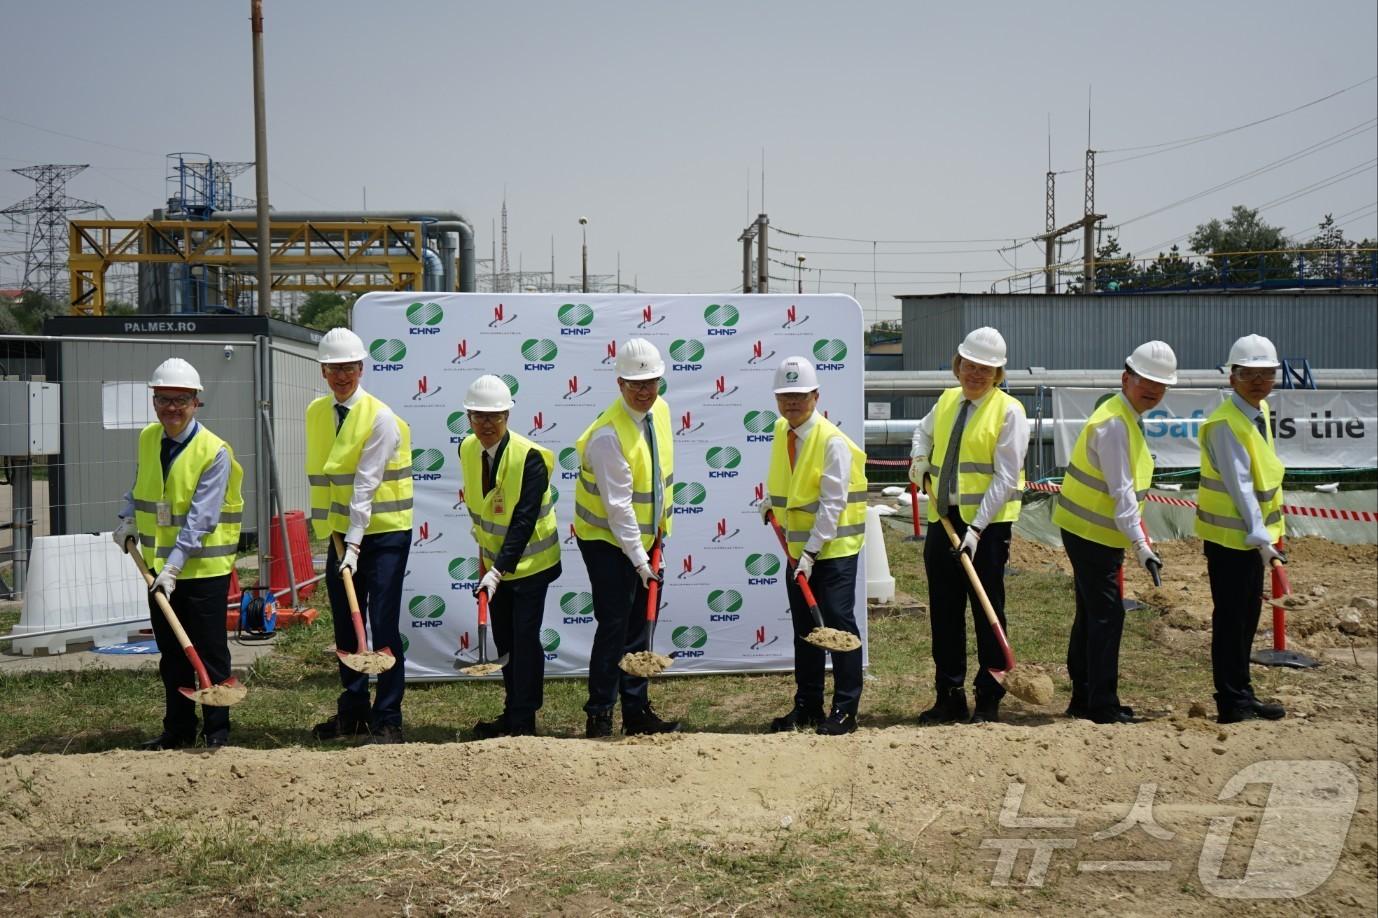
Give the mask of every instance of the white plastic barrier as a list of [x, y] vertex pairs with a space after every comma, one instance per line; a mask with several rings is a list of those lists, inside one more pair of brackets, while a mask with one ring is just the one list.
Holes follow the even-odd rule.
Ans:
[[26, 655], [65, 653], [69, 646], [100, 645], [125, 641], [130, 633], [149, 626], [146, 587], [133, 562], [113, 543], [110, 533], [36, 537], [31, 549], [24, 603], [19, 621], [10, 634], [13, 652]]
[[866, 592], [868, 601], [891, 602], [895, 597], [895, 578], [890, 574], [881, 521], [882, 508], [877, 506], [868, 506], [866, 514], [865, 539], [864, 544], [865, 556]]

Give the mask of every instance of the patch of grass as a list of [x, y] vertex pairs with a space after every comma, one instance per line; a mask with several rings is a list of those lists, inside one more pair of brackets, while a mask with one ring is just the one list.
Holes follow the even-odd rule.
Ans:
[[[19, 603], [4, 603], [5, 608], [0, 608], [0, 635], [9, 634], [18, 622], [21, 612]], [[0, 640], [0, 653], [8, 653], [11, 649], [11, 640]]]

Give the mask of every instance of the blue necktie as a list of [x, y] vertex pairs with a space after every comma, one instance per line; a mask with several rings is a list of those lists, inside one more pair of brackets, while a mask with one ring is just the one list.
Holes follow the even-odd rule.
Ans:
[[964, 399], [951, 432], [941, 470], [936, 498], [938, 502], [937, 513], [946, 515], [950, 501], [951, 490], [955, 481], [960, 443], [971, 402]]

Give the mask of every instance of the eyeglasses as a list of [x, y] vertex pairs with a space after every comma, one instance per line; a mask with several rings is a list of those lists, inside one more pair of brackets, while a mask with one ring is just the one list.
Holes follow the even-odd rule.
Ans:
[[960, 372], [969, 375], [981, 378], [996, 376], [997, 368], [976, 363], [968, 360], [964, 360]]
[[181, 396], [173, 396], [155, 395], [152, 399], [154, 406], [160, 408], [166, 408], [171, 407], [179, 409], [184, 409], [190, 407], [194, 401], [194, 397], [185, 395]]
[[1238, 367], [1234, 371], [1235, 376], [1241, 380], [1251, 382], [1269, 380], [1275, 378], [1276, 368], [1266, 367], [1258, 368]]
[[775, 393], [775, 397], [779, 402], [786, 403], [794, 403], [807, 401], [813, 393], [811, 392]]
[[621, 383], [628, 388], [638, 391], [644, 392], [657, 390], [662, 378], [652, 378], [654, 379], [636, 380], [621, 379]]
[[467, 414], [471, 426], [486, 425], [493, 425], [501, 422], [506, 419], [506, 412], [485, 412], [469, 411]]
[[342, 376], [347, 375], [354, 375], [360, 373], [362, 369], [362, 363], [342, 363], [338, 364], [323, 364], [324, 371], [329, 374]]

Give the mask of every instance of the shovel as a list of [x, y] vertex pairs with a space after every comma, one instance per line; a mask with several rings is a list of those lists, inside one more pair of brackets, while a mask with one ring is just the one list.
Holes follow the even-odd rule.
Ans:
[[[192, 701], [211, 706], [227, 707], [244, 701], [248, 689], [232, 676], [221, 683], [213, 684], [203, 663], [163, 592], [159, 590], [154, 593], [155, 600], [173, 632], [195, 673], [199, 688], [180, 687], [178, 691]], [[154, 580], [135, 541], [131, 536], [125, 543], [126, 552], [133, 558], [147, 585], [151, 587]]]
[[1005, 670], [987, 669], [991, 676], [1008, 691], [1027, 703], [1041, 706], [1049, 703], [1053, 697], [1053, 686], [1050, 678], [1042, 672], [1030, 673], [1023, 671], [1012, 676], [1016, 666], [1014, 654], [987, 594], [979, 579], [971, 558], [959, 550], [961, 542], [952, 523], [937, 505], [930, 487], [929, 492], [930, 505], [939, 510], [939, 519], [948, 536], [1002, 652], [1005, 660]]
[[660, 673], [673, 664], [672, 658], [654, 652], [654, 639], [659, 603], [659, 592], [661, 584], [662, 548], [660, 535], [658, 532], [650, 554], [649, 565], [656, 575], [647, 586], [646, 631], [647, 635], [646, 650], [632, 654], [625, 654], [619, 662], [619, 668], [633, 676], [646, 677]]
[[[395, 665], [396, 659], [388, 647], [376, 652], [368, 648], [362, 617], [359, 608], [352, 577], [352, 572], [347, 569], [341, 572], [356, 640], [357, 651], [352, 653], [336, 649], [337, 656], [343, 665], [358, 672], [369, 674], [376, 674], [388, 671]], [[331, 535], [338, 559], [342, 559], [344, 554], [344, 542], [337, 531]]]
[[[489, 661], [487, 657], [487, 635], [489, 623], [489, 603], [487, 590], [479, 589], [475, 593], [477, 605], [477, 657], [466, 655], [461, 651], [456, 652], [455, 666], [461, 673], [471, 676], [485, 676], [501, 670], [509, 661], [511, 654], [504, 654], [494, 661]], [[480, 578], [486, 573], [486, 569], [480, 564]]]
[[[814, 630], [804, 637], [805, 641], [825, 649], [842, 652], [858, 649], [861, 645], [860, 639], [852, 633], [826, 627], [819, 607], [806, 577], [796, 571], [793, 575], [815, 624]], [[787, 558], [789, 557], [787, 537], [773, 511], [769, 515], [769, 521]], [[791, 559], [788, 566], [794, 571], [794, 563]]]

